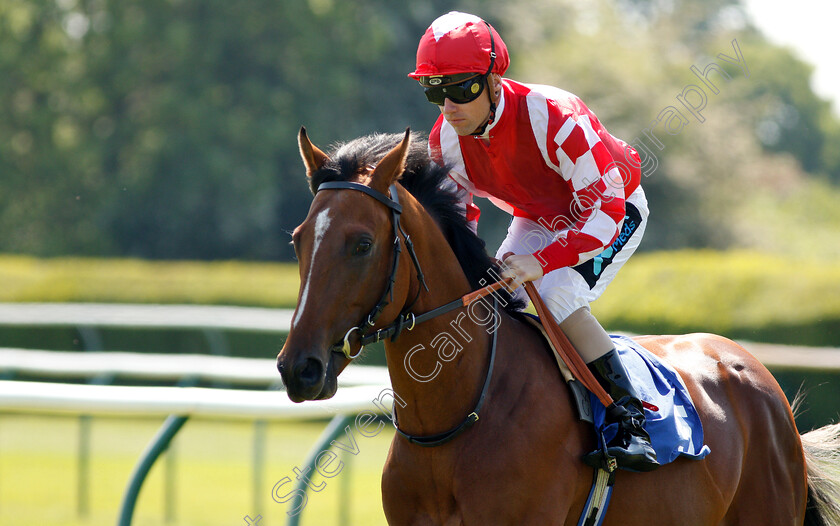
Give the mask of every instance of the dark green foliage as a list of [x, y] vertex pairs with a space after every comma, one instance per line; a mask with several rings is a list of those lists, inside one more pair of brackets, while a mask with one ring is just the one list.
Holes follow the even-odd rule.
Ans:
[[[739, 21], [737, 2], [684, 0], [669, 4], [632, 0], [581, 3], [556, 1], [412, 2], [309, 0], [59, 0], [55, 2], [4, 1], [0, 7], [0, 157], [0, 252], [58, 255], [128, 256], [167, 259], [291, 259], [287, 233], [304, 218], [310, 200], [294, 138], [300, 125], [306, 125], [315, 144], [326, 145], [374, 132], [428, 131], [438, 113], [405, 74], [412, 69], [417, 40], [434, 17], [455, 8], [479, 13], [499, 27], [513, 55], [510, 76], [523, 81], [555, 84], [582, 96], [614, 134], [633, 141], [688, 83], [697, 82], [688, 67], [705, 65], [739, 38], [752, 75], [731, 80], [707, 105], [705, 124], [693, 123], [676, 137], [664, 137], [659, 170], [645, 181], [654, 211], [645, 249], [693, 246], [722, 248], [750, 243], [732, 224], [749, 224], [749, 218], [734, 217], [735, 197], [756, 187], [755, 173], [784, 196], [780, 181], [794, 184], [815, 176], [836, 182], [840, 176], [840, 122], [808, 87], [809, 66]], [[494, 247], [503, 233], [507, 218], [486, 210], [480, 230]]]

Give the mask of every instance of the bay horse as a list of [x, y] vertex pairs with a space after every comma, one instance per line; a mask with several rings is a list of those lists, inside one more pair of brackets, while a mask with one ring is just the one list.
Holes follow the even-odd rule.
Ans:
[[[397, 429], [383, 470], [382, 493], [385, 516], [391, 525], [576, 525], [594, 474], [580, 459], [597, 446], [591, 424], [578, 421], [567, 389], [544, 338], [515, 314], [519, 308], [503, 290], [480, 309], [435, 310], [492, 281], [500, 270], [465, 221], [456, 192], [445, 184], [447, 170], [431, 162], [421, 136], [373, 134], [336, 147], [329, 155], [313, 145], [302, 127], [299, 146], [314, 197], [308, 215], [292, 235], [302, 281], [289, 335], [276, 361], [291, 401], [326, 399], [336, 394], [338, 373], [361, 351], [361, 343], [390, 336], [384, 347], [395, 397], [394, 420]], [[840, 424], [799, 436], [786, 396], [766, 368], [742, 347], [718, 335], [695, 334], [679, 336], [643, 336], [634, 340], [674, 367], [684, 380], [701, 418], [711, 455], [702, 460], [679, 459], [651, 473], [619, 472], [604, 524], [608, 526], [688, 525], [840, 525], [840, 478], [835, 470], [840, 453]]]

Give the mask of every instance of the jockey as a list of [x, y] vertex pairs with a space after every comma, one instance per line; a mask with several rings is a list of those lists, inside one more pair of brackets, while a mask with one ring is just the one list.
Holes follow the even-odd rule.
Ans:
[[[606, 446], [620, 467], [635, 471], [651, 471], [659, 466], [644, 425], [644, 409], [607, 332], [590, 313], [589, 303], [598, 298], [640, 243], [648, 217], [647, 201], [640, 185], [641, 163], [636, 150], [609, 134], [593, 112], [575, 95], [554, 87], [522, 83], [502, 77], [509, 64], [508, 50], [497, 32], [480, 17], [453, 11], [436, 19], [420, 39], [414, 72], [408, 74], [424, 87], [426, 98], [442, 112], [430, 134], [429, 147], [434, 161], [451, 167], [450, 177], [462, 191], [467, 219], [475, 229], [480, 212], [472, 202], [472, 196], [484, 197], [513, 216], [506, 238], [495, 256], [503, 263], [503, 276], [533, 282], [561, 328], [615, 402], [607, 411], [608, 422], [618, 422], [619, 434]], [[584, 456], [586, 464], [597, 466], [601, 459], [600, 450]]]

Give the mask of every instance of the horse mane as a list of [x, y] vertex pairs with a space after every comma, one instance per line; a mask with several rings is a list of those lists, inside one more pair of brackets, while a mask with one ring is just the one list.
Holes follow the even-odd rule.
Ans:
[[[417, 200], [437, 223], [455, 254], [473, 290], [480, 288], [496, 280], [501, 271], [495, 260], [487, 254], [485, 242], [470, 227], [466, 220], [457, 187], [453, 184], [446, 184], [449, 168], [433, 162], [428, 154], [426, 137], [417, 133], [412, 133], [405, 169], [399, 179], [400, 184]], [[384, 134], [376, 133], [344, 143], [335, 144], [328, 153], [330, 159], [317, 171], [310, 176], [310, 188], [314, 196], [320, 183], [335, 181], [349, 181], [355, 179], [369, 167], [375, 165], [404, 138], [404, 134]], [[510, 313], [525, 307], [523, 302], [514, 300], [506, 290], [502, 289], [499, 296], [500, 301]]]

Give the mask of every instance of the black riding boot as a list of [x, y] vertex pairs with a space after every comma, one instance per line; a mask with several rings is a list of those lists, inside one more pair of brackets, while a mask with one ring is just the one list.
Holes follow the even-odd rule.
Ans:
[[[650, 437], [643, 427], [645, 422], [644, 409], [623, 365], [617, 351], [614, 349], [587, 365], [615, 402], [606, 408], [606, 424], [617, 422], [619, 426], [618, 435], [606, 445], [609, 455], [616, 458], [618, 467], [633, 471], [642, 472], [651, 471], [659, 467], [655, 452], [650, 443]], [[600, 467], [602, 459], [602, 452], [600, 448], [584, 456], [584, 462], [593, 467]]]

